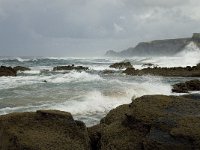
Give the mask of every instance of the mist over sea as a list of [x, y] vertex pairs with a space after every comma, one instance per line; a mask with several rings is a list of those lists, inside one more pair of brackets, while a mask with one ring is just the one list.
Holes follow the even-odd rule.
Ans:
[[[14, 112], [33, 111], [41, 109], [55, 109], [70, 112], [72, 113], [74, 117], [85, 122], [88, 126], [98, 123], [101, 118], [110, 110], [122, 104], [130, 103], [132, 99], [145, 95], [151, 95], [158, 94], [171, 95], [171, 85], [180, 82], [192, 79], [193, 78], [171, 77], [160, 77], [145, 75], [147, 76], [127, 76], [120, 73], [119, 70], [111, 69], [116, 72], [113, 74], [103, 74], [102, 71], [108, 69], [110, 70], [109, 66], [113, 63], [125, 60], [130, 61], [135, 68], [141, 69], [145, 63], [152, 63], [162, 67], [193, 66], [200, 62], [200, 51], [192, 42], [182, 52], [171, 57], [135, 57], [126, 59], [124, 58], [93, 58], [47, 57], [0, 57], [0, 65], [9, 66], [23, 66], [31, 68], [31, 71], [19, 72], [17, 77], [0, 77], [0, 115]], [[89, 70], [80, 72], [74, 71], [67, 72], [65, 71], [53, 71], [53, 67], [64, 65], [72, 65], [70, 64], [85, 66], [89, 67]]]

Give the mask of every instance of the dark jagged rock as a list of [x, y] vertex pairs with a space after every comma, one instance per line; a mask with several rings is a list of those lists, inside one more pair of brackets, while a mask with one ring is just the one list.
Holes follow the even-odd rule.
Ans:
[[1, 66], [0, 69], [0, 77], [3, 76], [16, 76], [17, 74], [16, 70], [15, 70], [11, 67]]
[[133, 67], [131, 63], [129, 62], [118, 62], [120, 63], [115, 63], [109, 66], [110, 68], [121, 69], [132, 68]]
[[189, 67], [191, 66], [184, 67], [180, 67], [166, 68], [162, 67], [164, 68], [158, 67], [151, 68], [149, 67], [150, 68], [145, 68], [141, 70], [136, 69], [132, 68], [128, 68], [124, 71], [122, 72], [125, 73], [127, 75], [139, 76], [143, 75], [147, 75], [164, 76], [171, 76], [188, 77], [200, 77], [200, 68], [198, 64], [197, 66]]
[[111, 149], [128, 150], [132, 149], [143, 150], [159, 149], [168, 150], [168, 149], [175, 150], [179, 149], [184, 150], [200, 149], [200, 120], [199, 116], [200, 110], [200, 99], [193, 99], [193, 96], [187, 96], [189, 97], [181, 96], [169, 96], [155, 95], [153, 96], [144, 96], [140, 98], [136, 99], [129, 105], [124, 105], [120, 106], [113, 110], [111, 110], [105, 118], [101, 120], [101, 124], [95, 127], [97, 128], [92, 128], [88, 130], [92, 130], [89, 136], [93, 139], [97, 133], [99, 138], [95, 138], [100, 140], [95, 142], [98, 143], [98, 149], [103, 150]]
[[58, 66], [53, 68], [53, 71], [68, 70], [72, 70], [81, 71], [85, 71], [89, 69], [88, 67], [79, 66], [69, 65], [67, 66]]
[[16, 72], [19, 71], [27, 71], [32, 70], [30, 68], [19, 66], [17, 66], [13, 68]]
[[86, 127], [83, 123], [79, 121], [75, 121], [70, 113], [52, 110], [42, 110], [35, 113], [15, 113], [7, 115], [0, 116], [0, 149], [3, 150], [44, 150], [65, 150], [63, 149], [70, 150], [90, 150], [90, 145], [89, 138]]
[[180, 93], [188, 93], [190, 91], [199, 91], [200, 89], [200, 80], [191, 80], [189, 81], [188, 81], [184, 83], [180, 83], [173, 85], [172, 93], [173, 92]]

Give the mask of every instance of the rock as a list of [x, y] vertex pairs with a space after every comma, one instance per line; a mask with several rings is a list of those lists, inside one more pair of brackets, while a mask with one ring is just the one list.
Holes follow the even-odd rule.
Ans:
[[0, 69], [0, 77], [3, 76], [16, 76], [17, 74], [17, 72], [11, 67], [1, 66]]
[[52, 110], [43, 110], [35, 112], [25, 113], [16, 113], [0, 116], [0, 149], [4, 150], [20, 150], [24, 149], [29, 150], [65, 150], [63, 149], [72, 150], [90, 150], [90, 145], [89, 138], [86, 127], [83, 123], [79, 121], [75, 121], [70, 113], [60, 111]]
[[157, 67], [158, 67], [158, 65], [150, 63], [146, 63], [141, 66], [143, 67], [154, 67], [152, 68]]
[[191, 80], [189, 81], [188, 81], [184, 83], [180, 83], [173, 85], [172, 93], [173, 92], [180, 93], [188, 93], [190, 91], [199, 91], [200, 89], [200, 80]]
[[139, 76], [146, 75], [164, 76], [171, 76], [188, 77], [200, 77], [200, 68], [198, 64], [197, 66], [189, 67], [191, 66], [185, 67], [179, 67], [167, 68], [163, 67], [163, 68], [159, 67], [149, 68], [151, 67], [147, 68], [146, 68], [139, 70], [137, 68], [137, 70], [133, 68], [128, 68], [124, 71], [122, 72], [125, 73], [127, 75]]
[[30, 68], [19, 66], [17, 66], [13, 68], [16, 72], [19, 71], [27, 71], [32, 70]]
[[196, 67], [198, 69], [200, 69], [200, 63], [198, 63]]
[[110, 68], [121, 69], [132, 68], [133, 67], [130, 62], [118, 62], [120, 63], [115, 63], [109, 66]]
[[47, 83], [47, 80], [43, 80], [42, 82]]
[[110, 149], [129, 150], [133, 149], [140, 150], [147, 150], [156, 149], [169, 150], [167, 149], [175, 150], [179, 149], [184, 150], [200, 149], [200, 95], [194, 94], [196, 95], [172, 96], [155, 95], [151, 96], [143, 96], [134, 100], [131, 104], [122, 105], [112, 110], [101, 120], [100, 124], [87, 128], [83, 122], [74, 120], [70, 113], [53, 110], [40, 110], [36, 112], [22, 113], [16, 113], [0, 116], [0, 149], [8, 149], [15, 150], [22, 149], [37, 150], [43, 149], [54, 150], [67, 149], [72, 150], [74, 149], [87, 150], [91, 149], [96, 150], [106, 150]]
[[116, 72], [112, 70], [105, 70], [101, 72], [103, 73], [101, 74], [112, 74]]
[[174, 150], [178, 149], [185, 150], [200, 149], [200, 119], [199, 115], [200, 111], [200, 99], [196, 100], [197, 96], [193, 100], [193, 96], [170, 96], [156, 95], [152, 96], [144, 96], [140, 98], [135, 99], [132, 103], [128, 105], [124, 105], [120, 106], [115, 109], [110, 111], [106, 117], [102, 119], [100, 124], [94, 128], [89, 128], [90, 138], [98, 140], [94, 143], [98, 143], [97, 149], [104, 150], [111, 149], [128, 150], [132, 149], [141, 150], [145, 150], [158, 149], [167, 150], [169, 149]]
[[89, 69], [88, 67], [79, 66], [69, 65], [67, 66], [58, 66], [53, 68], [53, 71], [68, 70], [72, 70], [81, 71], [85, 71]]

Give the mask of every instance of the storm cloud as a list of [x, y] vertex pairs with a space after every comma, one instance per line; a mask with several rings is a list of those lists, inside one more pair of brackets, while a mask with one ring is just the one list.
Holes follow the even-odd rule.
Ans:
[[56, 0], [0, 0], [0, 56], [50, 56], [100, 56], [107, 50], [113, 49], [116, 50], [121, 50], [135, 46], [136, 42], [158, 39], [185, 37], [190, 37], [193, 32], [200, 32], [200, 0]]

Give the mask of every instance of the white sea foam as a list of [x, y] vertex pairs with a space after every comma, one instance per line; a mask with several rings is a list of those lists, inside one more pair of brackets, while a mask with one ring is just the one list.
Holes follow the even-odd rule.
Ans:
[[84, 72], [80, 72], [72, 71], [72, 72], [64, 74], [60, 74], [52, 76], [46, 80], [49, 82], [56, 83], [72, 82], [87, 82], [97, 80], [102, 80], [102, 79], [99, 75], [91, 74]]
[[[46, 81], [50, 83], [58, 83], [75, 82], [88, 82], [96, 80], [102, 80], [102, 79], [99, 75], [91, 74], [84, 72], [80, 72], [72, 71], [72, 72], [64, 74], [59, 74], [48, 76], [26, 76], [8, 77], [1, 77], [0, 80], [1, 84], [0, 85], [0, 89], [4, 89], [15, 88], [20, 86], [34, 84], [39, 83], [43, 83], [41, 82]], [[38, 71], [30, 71], [29, 73], [31, 74], [38, 73]]]
[[52, 106], [50, 109], [56, 109], [64, 111], [68, 111], [75, 115], [83, 115], [99, 113], [99, 112], [104, 113], [122, 104], [127, 104], [131, 102], [131, 98], [134, 97], [134, 98], [139, 97], [144, 95], [163, 94], [170, 95], [171, 93], [171, 88], [169, 84], [167, 84], [163, 83], [161, 78], [158, 78], [144, 77], [146, 81], [142, 82], [137, 81], [139, 82], [130, 83], [118, 81], [105, 81], [108, 82], [118, 82], [119, 86], [118, 89], [109, 89], [108, 91], [104, 92], [96, 90], [91, 91], [86, 93], [81, 99], [77, 100], [67, 100], [66, 102]]
[[195, 43], [191, 42], [184, 48], [184, 50], [172, 57], [154, 57], [147, 61], [145, 62], [152, 63], [159, 65], [161, 67], [179, 67], [194, 66], [200, 62], [200, 50], [196, 45]]
[[115, 98], [107, 96], [105, 96], [99, 91], [92, 91], [87, 93], [83, 96], [81, 101], [67, 101], [64, 103], [54, 106], [52, 106], [53, 109], [57, 109], [67, 111], [73, 112], [72, 113], [77, 115], [78, 114], [86, 114], [98, 112], [102, 112], [110, 110], [110, 109], [119, 105], [123, 103], [127, 103], [131, 101], [130, 100], [129, 98], [127, 102], [127, 99], [121, 97]]

